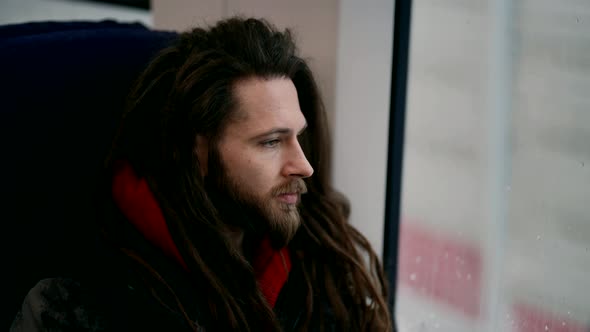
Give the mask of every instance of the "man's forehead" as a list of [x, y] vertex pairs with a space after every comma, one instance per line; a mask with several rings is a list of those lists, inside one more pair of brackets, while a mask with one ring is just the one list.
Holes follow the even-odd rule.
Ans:
[[297, 91], [291, 80], [287, 78], [280, 77], [278, 78], [251, 78], [239, 81], [234, 86], [233, 90], [236, 103], [236, 111], [232, 117], [233, 123], [241, 126], [253, 129], [272, 126], [305, 126], [305, 119], [300, 108], [298, 98]]

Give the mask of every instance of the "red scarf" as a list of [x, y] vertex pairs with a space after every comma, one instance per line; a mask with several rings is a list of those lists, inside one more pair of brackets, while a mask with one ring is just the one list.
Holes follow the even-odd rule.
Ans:
[[[162, 250], [167, 256], [173, 258], [186, 270], [187, 266], [182, 257], [172, 238], [159, 205], [145, 179], [137, 177], [131, 165], [123, 161], [115, 169], [112, 186], [112, 193], [115, 203], [133, 226], [151, 243]], [[260, 244], [252, 263], [256, 278], [263, 294], [271, 307], [274, 307], [281, 289], [286, 282], [291, 268], [291, 262], [289, 252], [286, 247], [279, 250], [273, 249], [267, 237]]]

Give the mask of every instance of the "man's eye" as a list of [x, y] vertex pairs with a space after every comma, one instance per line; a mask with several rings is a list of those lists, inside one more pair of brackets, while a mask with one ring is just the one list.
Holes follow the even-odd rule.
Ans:
[[261, 142], [261, 144], [262, 146], [271, 148], [277, 146], [280, 142], [280, 140], [278, 139], [271, 139], [273, 140], [269, 140]]

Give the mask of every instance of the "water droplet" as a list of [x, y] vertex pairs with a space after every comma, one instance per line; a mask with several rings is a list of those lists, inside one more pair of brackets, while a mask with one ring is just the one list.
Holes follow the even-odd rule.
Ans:
[[410, 280], [415, 281], [417, 278], [416, 274], [414, 273], [413, 272], [410, 276]]
[[418, 264], [422, 261], [422, 257], [421, 256], [417, 256], [415, 259], [416, 264]]
[[440, 324], [439, 323], [435, 323], [434, 327], [437, 329], [441, 328], [440, 327]]
[[506, 191], [511, 191], [511, 186], [506, 186]]
[[562, 326], [566, 326], [566, 322], [564, 320], [562, 323]]
[[449, 257], [449, 252], [447, 252], [449, 251], [445, 252], [445, 259], [448, 259]]
[[581, 162], [581, 166], [584, 167], [585, 165], [585, 163], [583, 162]]
[[538, 235], [536, 239], [539, 240], [541, 239], [541, 235]]
[[546, 324], [545, 327], [545, 331], [549, 331], [549, 328]]
[[579, 23], [580, 22], [580, 18], [578, 17], [576, 17], [576, 22]]
[[571, 312], [569, 310], [567, 313], [568, 316], [571, 316]]
[[[467, 280], [471, 280], [471, 274], [467, 274], [466, 278]], [[507, 315], [507, 319], [509, 316], [510, 315]]]
[[456, 274], [457, 278], [460, 279], [462, 278], [462, 275], [460, 271], [458, 270], [457, 269]]

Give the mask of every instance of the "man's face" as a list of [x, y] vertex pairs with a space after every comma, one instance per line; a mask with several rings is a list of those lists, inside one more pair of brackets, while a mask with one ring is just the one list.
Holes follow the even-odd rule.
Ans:
[[[306, 127], [306, 120], [300, 109], [296, 88], [290, 79], [284, 78], [263, 79], [259, 78], [251, 78], [237, 83], [234, 87], [238, 116], [226, 126], [218, 143], [216, 153], [217, 157], [209, 167], [218, 164], [219, 169], [209, 169], [211, 175], [215, 176], [218, 190], [233, 203], [218, 208], [240, 208], [247, 212], [254, 212], [254, 220], [249, 221], [237, 220], [225, 221], [231, 224], [240, 225], [244, 222], [255, 223], [244, 228], [259, 231], [268, 231], [272, 241], [276, 247], [284, 246], [291, 240], [300, 224], [300, 218], [297, 206], [300, 201], [300, 195], [308, 191], [302, 179], [313, 175], [313, 169], [305, 156], [299, 143], [298, 137]], [[230, 214], [234, 218], [240, 219], [240, 214]]]

